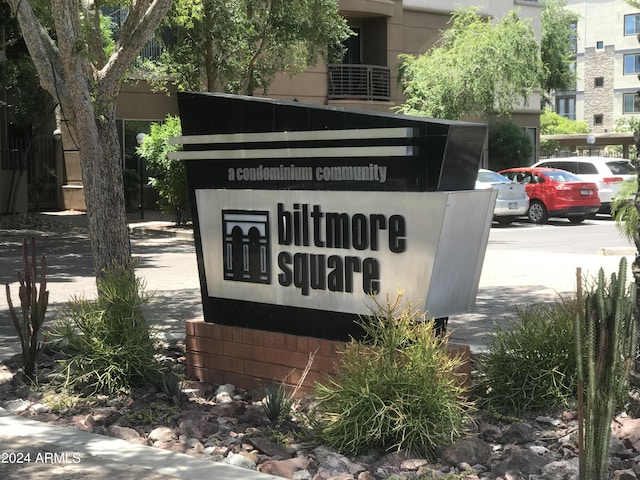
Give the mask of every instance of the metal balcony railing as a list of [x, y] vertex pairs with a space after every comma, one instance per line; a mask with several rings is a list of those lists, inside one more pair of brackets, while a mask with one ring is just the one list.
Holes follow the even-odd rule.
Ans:
[[328, 100], [346, 99], [367, 100], [375, 100], [386, 101], [390, 100], [390, 68], [385, 66], [353, 64], [332, 64], [328, 66]]

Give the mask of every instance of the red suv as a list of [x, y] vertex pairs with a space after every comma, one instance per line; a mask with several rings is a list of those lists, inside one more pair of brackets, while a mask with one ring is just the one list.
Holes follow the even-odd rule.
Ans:
[[530, 204], [527, 216], [535, 224], [545, 223], [549, 217], [566, 217], [573, 223], [581, 223], [589, 214], [595, 214], [601, 208], [596, 183], [583, 181], [576, 175], [566, 171], [557, 169], [533, 167], [518, 167], [500, 171], [499, 173], [518, 183], [524, 184], [526, 192], [530, 199]]

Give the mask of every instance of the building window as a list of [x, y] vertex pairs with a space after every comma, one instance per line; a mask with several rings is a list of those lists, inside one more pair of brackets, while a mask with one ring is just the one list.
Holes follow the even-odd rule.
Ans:
[[576, 100], [574, 96], [569, 97], [556, 97], [556, 112], [561, 116], [569, 119], [570, 120], [576, 120], [575, 108], [575, 104]]
[[593, 120], [593, 124], [596, 125], [603, 125], [603, 115], [601, 114], [597, 114], [599, 115], [594, 115]]
[[623, 114], [629, 114], [640, 113], [640, 101], [639, 97], [637, 93], [624, 93], [623, 96]]
[[624, 75], [631, 74], [636, 74], [640, 73], [640, 54], [628, 54], [624, 56]]
[[570, 30], [570, 34], [571, 50], [575, 56], [576, 53], [577, 55], [577, 22], [575, 21], [571, 22], [569, 26]]
[[596, 49], [603, 49], [604, 47], [603, 41], [597, 41], [596, 44]]
[[624, 25], [625, 35], [635, 35], [640, 33], [640, 14], [633, 14], [629, 15], [625, 15], [624, 20]]
[[604, 77], [596, 77], [594, 80], [594, 86], [597, 87], [603, 87], [604, 85]]

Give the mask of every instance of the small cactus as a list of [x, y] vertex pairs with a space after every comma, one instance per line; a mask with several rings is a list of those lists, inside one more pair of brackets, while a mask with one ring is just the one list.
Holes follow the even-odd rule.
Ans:
[[44, 254], [41, 259], [41, 268], [38, 288], [37, 282], [36, 265], [35, 240], [33, 237], [29, 243], [26, 238], [23, 242], [23, 270], [17, 272], [19, 283], [19, 295], [22, 319], [20, 319], [11, 299], [10, 285], [6, 283], [6, 295], [12, 321], [21, 343], [24, 372], [28, 378], [33, 379], [35, 374], [36, 358], [42, 347], [38, 339], [38, 334], [45, 320], [45, 315], [48, 304], [49, 293], [46, 289], [46, 264]]

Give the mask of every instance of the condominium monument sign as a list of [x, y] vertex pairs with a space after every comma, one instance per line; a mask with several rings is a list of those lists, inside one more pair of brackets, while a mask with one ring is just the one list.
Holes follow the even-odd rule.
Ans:
[[474, 305], [495, 202], [494, 192], [473, 190], [486, 136], [486, 125], [366, 112], [222, 94], [179, 93], [183, 136], [171, 140], [184, 148], [171, 156], [186, 161], [205, 322], [331, 339], [342, 340], [359, 333], [355, 319], [370, 312], [374, 296], [384, 301], [401, 290], [409, 301], [425, 308], [430, 316], [441, 317], [471, 311]]

